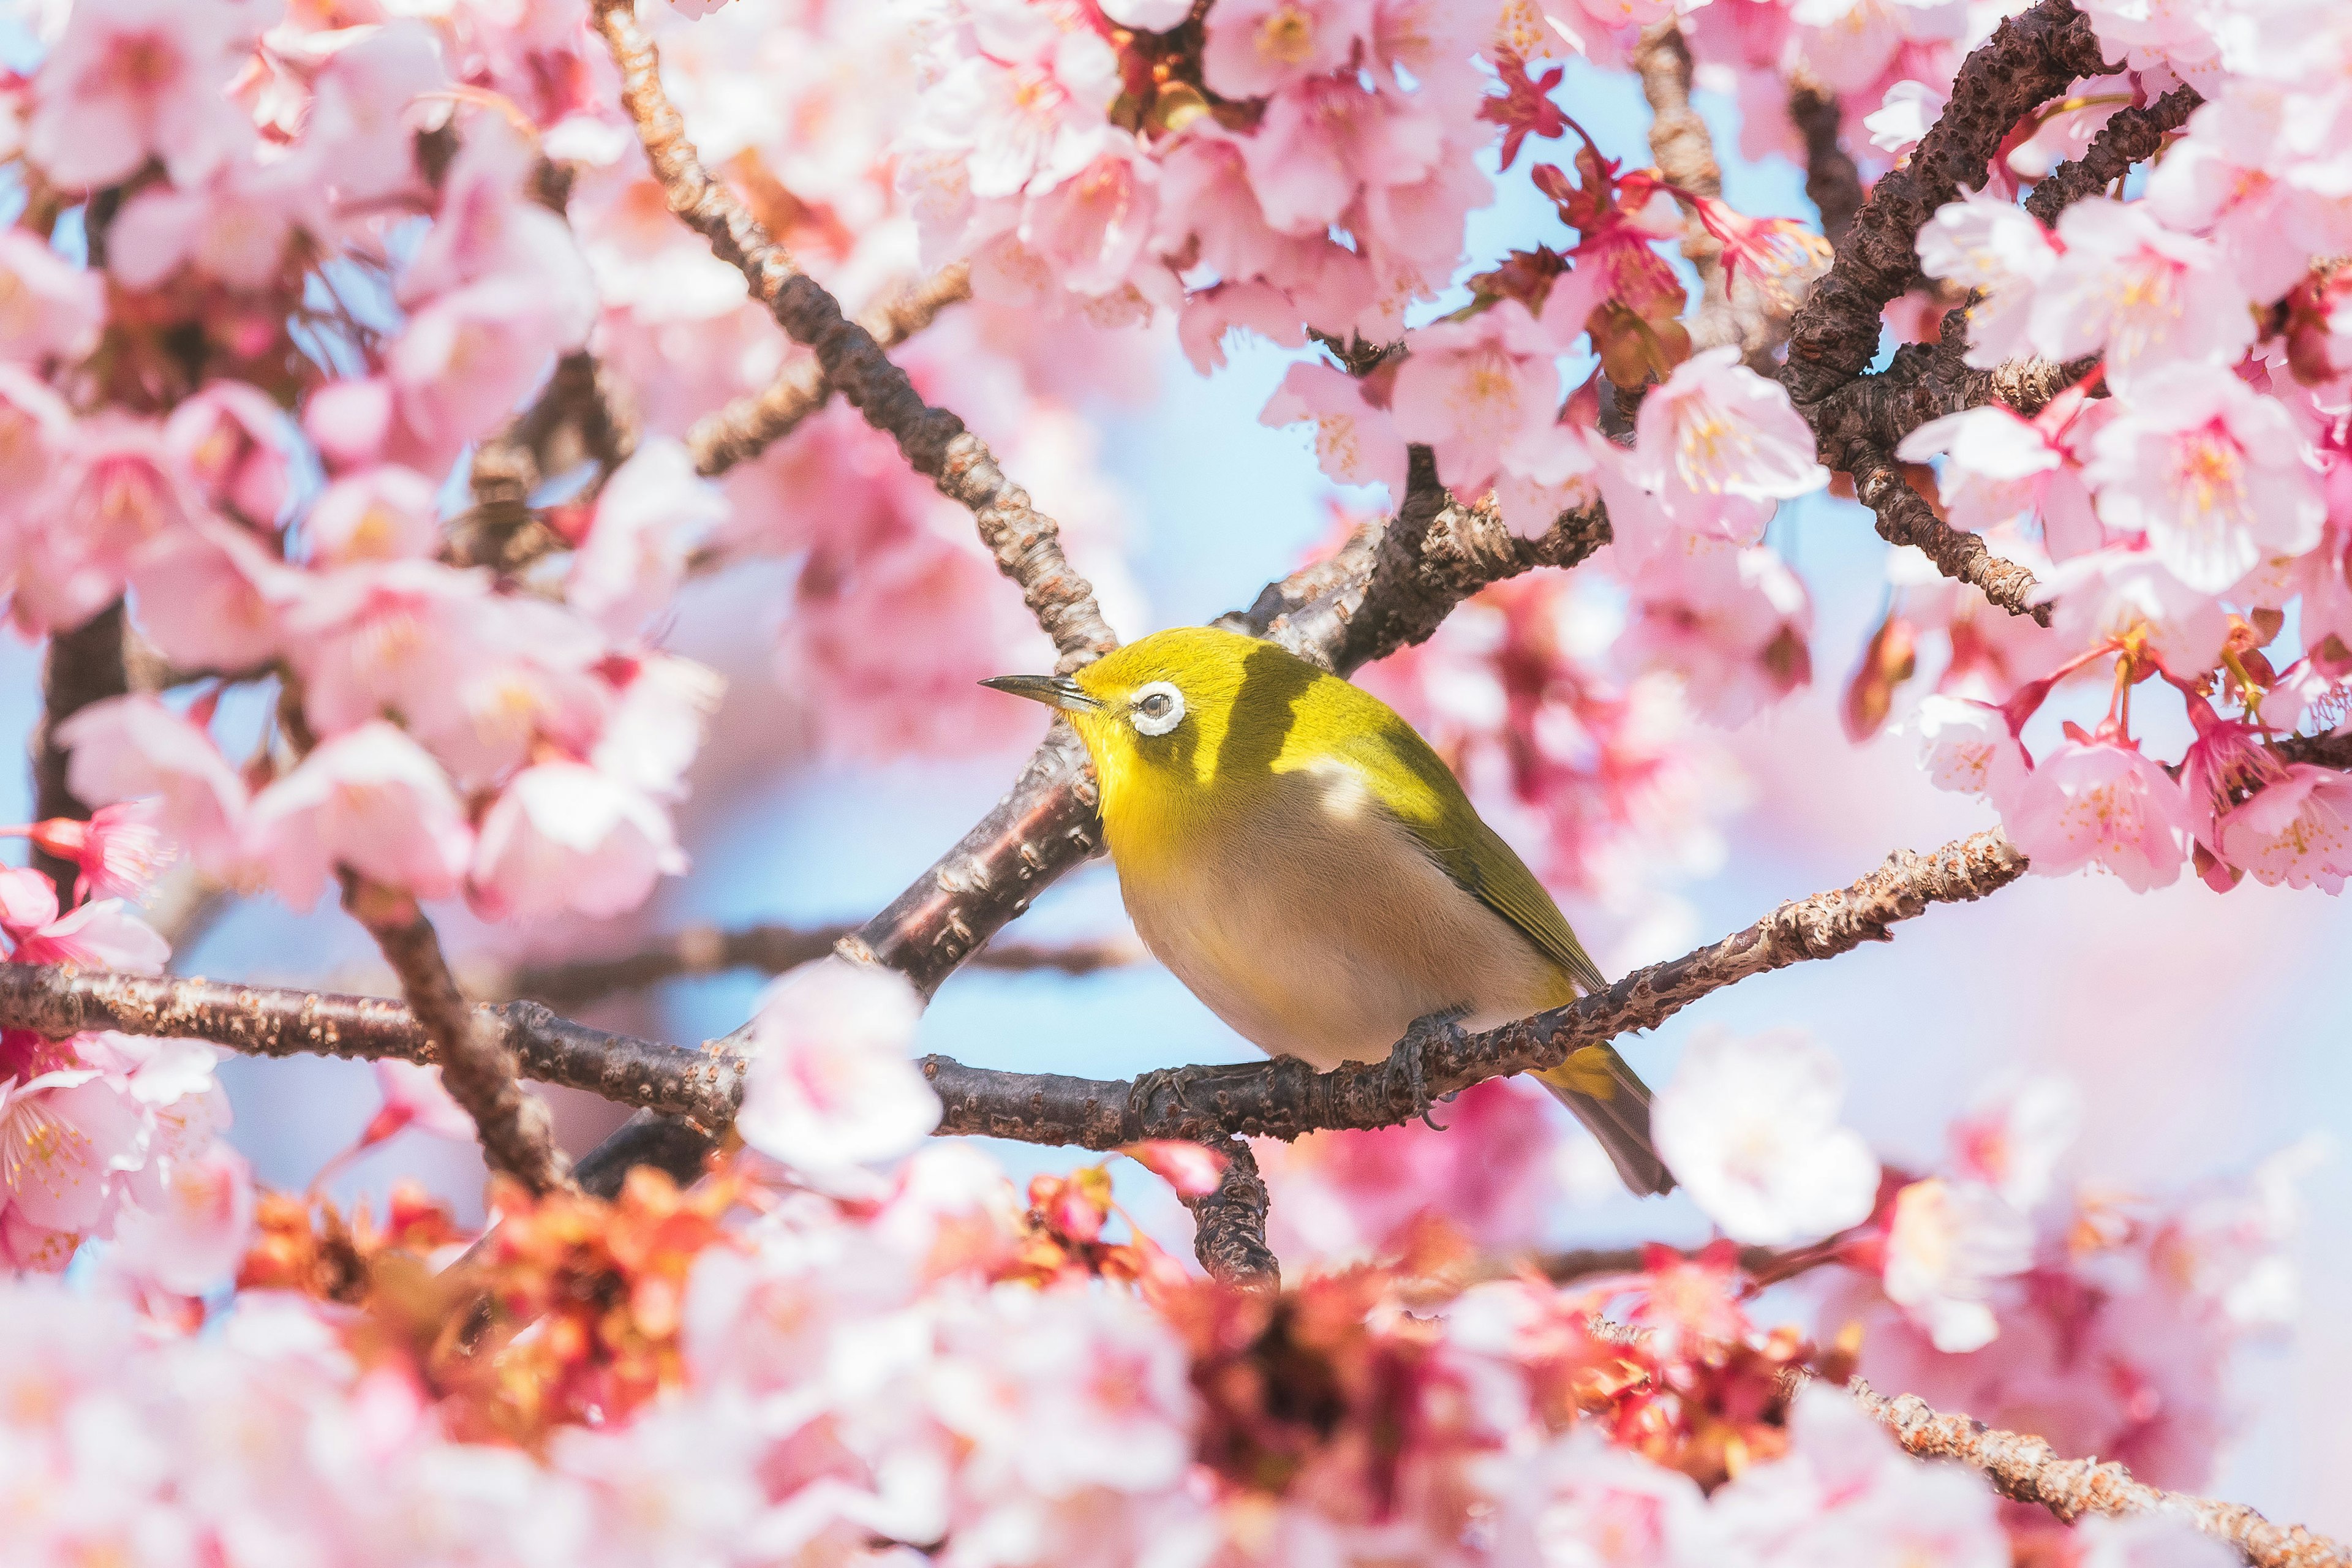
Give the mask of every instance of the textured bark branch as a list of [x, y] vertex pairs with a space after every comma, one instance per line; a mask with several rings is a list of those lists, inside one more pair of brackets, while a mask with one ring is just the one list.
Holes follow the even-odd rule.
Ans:
[[[117, 600], [81, 626], [52, 635], [43, 664], [43, 713], [31, 740], [35, 821], [61, 816], [86, 821], [92, 809], [72, 793], [67, 783], [68, 752], [55, 741], [56, 730], [77, 712], [96, 702], [127, 693], [129, 687], [125, 656], [126, 622], [123, 602]], [[54, 881], [61, 907], [70, 901], [79, 867], [37, 849], [32, 864]]]
[[1794, 317], [1782, 378], [1800, 407], [1815, 403], [1865, 369], [1877, 350], [1882, 309], [1921, 278], [1915, 246], [1918, 231], [1937, 207], [1986, 182], [1989, 162], [2003, 138], [2023, 117], [2080, 79], [2107, 70], [2093, 29], [2069, 0], [2040, 0], [2032, 8], [2008, 19], [1963, 63], [1943, 112], [1904, 166], [1891, 171], [1874, 185], [1835, 260]]
[[1248, 1144], [1235, 1139], [1213, 1140], [1212, 1147], [1227, 1161], [1216, 1192], [1181, 1200], [1195, 1220], [1195, 1256], [1212, 1279], [1254, 1289], [1279, 1290], [1279, 1265], [1264, 1238], [1269, 1205], [1268, 1193]]
[[[818, 362], [807, 358], [790, 364], [767, 389], [735, 400], [694, 424], [685, 440], [698, 473], [714, 479], [737, 464], [752, 459], [824, 406], [835, 389]], [[884, 351], [897, 346], [924, 328], [946, 307], [971, 298], [970, 264], [957, 261], [922, 280], [894, 292], [861, 314], [856, 321]]]
[[1822, 233], [1833, 247], [1843, 247], [1864, 198], [1859, 168], [1842, 141], [1843, 109], [1837, 98], [1811, 81], [1800, 81], [1790, 91], [1790, 112], [1806, 147], [1805, 190], [1820, 214]]
[[2352, 1568], [2352, 1553], [2344, 1545], [2300, 1526], [2278, 1526], [2246, 1506], [2161, 1490], [2137, 1480], [2119, 1463], [2063, 1458], [2039, 1436], [1988, 1427], [1966, 1416], [1939, 1414], [1915, 1395], [1879, 1396], [1858, 1378], [1848, 1385], [1850, 1394], [1915, 1457], [1956, 1461], [1982, 1474], [2004, 1497], [2045, 1507], [2060, 1520], [2070, 1523], [2088, 1513], [2168, 1516], [2236, 1549], [2259, 1568]]
[[2155, 155], [2167, 134], [2180, 128], [2203, 100], [2195, 88], [2183, 84], [2146, 107], [2127, 107], [2117, 110], [2102, 128], [2082, 157], [2062, 164], [2036, 186], [2025, 201], [2026, 209], [2045, 225], [2054, 225], [2065, 206], [2100, 191], [2140, 162]]
[[[196, 1038], [248, 1055], [278, 1057], [305, 1054], [363, 1060], [392, 1058], [440, 1065], [440, 1047], [405, 1003], [394, 999], [187, 979], [80, 971], [59, 965], [0, 964], [0, 1026], [58, 1038], [100, 1028], [142, 1037]], [[494, 1035], [529, 1079], [580, 1089], [613, 1101], [722, 1127], [731, 1121], [740, 1092], [741, 1062], [722, 1055], [613, 1034], [564, 1020], [536, 1001], [470, 1008], [471, 1025]]]
[[[487, 1001], [530, 997], [558, 1008], [577, 1009], [618, 993], [646, 988], [676, 978], [747, 970], [776, 974], [826, 955], [859, 928], [846, 925], [804, 928], [766, 924], [730, 930], [709, 926], [689, 927], [666, 935], [639, 952], [605, 958], [510, 966], [467, 975], [470, 992]], [[1137, 963], [1144, 953], [1130, 942], [1108, 941], [1054, 946], [1005, 942], [990, 942], [969, 960], [974, 966], [1013, 972], [1049, 971], [1076, 975]]]
[[2023, 875], [2027, 858], [1993, 828], [1924, 855], [1902, 851], [1850, 887], [1788, 903], [1750, 927], [1676, 960], [1642, 969], [1577, 1003], [1476, 1035], [1455, 1034], [1398, 1051], [1376, 1065], [1351, 1063], [1321, 1074], [1295, 1059], [1165, 1070], [1124, 1082], [973, 1068], [944, 1057], [925, 1058], [924, 1068], [946, 1107], [940, 1131], [1108, 1149], [1150, 1138], [1206, 1140], [1235, 1134], [1291, 1139], [1310, 1131], [1394, 1126], [1419, 1117], [1434, 1098], [1495, 1077], [1556, 1066], [1577, 1048], [1655, 1026], [1708, 994], [1759, 973], [1851, 951], [1865, 942], [1892, 940], [1888, 927], [1935, 904], [1979, 900]]
[[1874, 513], [1878, 532], [1893, 544], [1916, 546], [1927, 553], [1944, 575], [1978, 587], [1993, 605], [2048, 626], [2051, 606], [2031, 602], [2037, 582], [2029, 570], [1992, 554], [1979, 535], [1957, 529], [1940, 520], [1883, 448], [1857, 442], [1846, 454], [1857, 498]]
[[408, 895], [345, 873], [344, 905], [368, 931], [398, 978], [415, 1022], [431, 1043], [446, 1089], [471, 1116], [490, 1167], [512, 1175], [537, 1193], [570, 1186], [567, 1163], [553, 1141], [551, 1117], [544, 1103], [519, 1082], [520, 1059], [495, 1022], [480, 1017], [461, 993], [448, 967], [435, 929]]
[[835, 297], [796, 266], [734, 194], [709, 174], [660, 81], [656, 48], [635, 18], [633, 0], [594, 0], [594, 18], [621, 71], [621, 97], [673, 212], [709, 242], [714, 254], [743, 273], [752, 293], [793, 340], [813, 349], [825, 377], [877, 428], [893, 437], [909, 465], [972, 511], [982, 537], [1003, 573], [1019, 585], [1030, 608], [1060, 652], [1062, 668], [1075, 668], [1115, 647], [1118, 640], [1103, 619], [1090, 585], [1065, 559], [1055, 522], [1031, 507], [1029, 496], [1003, 474], [988, 448], [953, 413], [927, 405], [865, 328], [845, 320]]
[[1901, 345], [1885, 371], [1857, 378], [1807, 410], [1823, 461], [1835, 468], [1851, 470], [1856, 450], [1871, 447], [1890, 453], [1914, 430], [1936, 418], [1997, 402], [2029, 418], [2096, 367], [2095, 356], [2059, 364], [2039, 359], [2014, 361], [1984, 370], [1965, 363], [1965, 310], [1948, 313], [1941, 342]]
[[583, 350], [562, 355], [538, 399], [497, 437], [478, 447], [468, 471], [474, 507], [451, 523], [443, 558], [457, 565], [485, 565], [515, 572], [565, 543], [532, 510], [529, 497], [548, 479], [593, 460], [597, 476], [584, 494], [590, 497], [634, 451], [638, 437], [635, 417], [628, 393], [593, 355]]

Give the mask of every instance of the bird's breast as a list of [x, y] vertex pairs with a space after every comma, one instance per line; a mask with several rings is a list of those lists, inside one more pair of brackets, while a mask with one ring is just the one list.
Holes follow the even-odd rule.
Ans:
[[1462, 1006], [1469, 1026], [1488, 1026], [1567, 999], [1560, 973], [1510, 924], [1451, 879], [1349, 769], [1333, 767], [1273, 774], [1175, 810], [1106, 810], [1107, 836], [1136, 931], [1150, 951], [1222, 1019], [1261, 1048], [1328, 1067], [1345, 1059], [1379, 1060], [1415, 1018]]

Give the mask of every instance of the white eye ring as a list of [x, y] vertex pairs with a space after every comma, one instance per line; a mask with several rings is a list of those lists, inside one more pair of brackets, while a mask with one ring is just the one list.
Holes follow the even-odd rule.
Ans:
[[1171, 682], [1154, 681], [1139, 688], [1130, 701], [1129, 721], [1139, 733], [1154, 737], [1165, 735], [1181, 722], [1185, 716], [1185, 708], [1181, 693]]

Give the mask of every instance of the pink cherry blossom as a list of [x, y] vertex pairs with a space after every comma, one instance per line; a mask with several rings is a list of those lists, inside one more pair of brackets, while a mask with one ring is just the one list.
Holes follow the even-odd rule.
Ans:
[[[1816, 461], [1813, 437], [1782, 389], [1740, 363], [1736, 348], [1706, 350], [1677, 365], [1666, 382], [1645, 397], [1636, 418], [1636, 446], [1623, 466], [1627, 478], [1652, 497], [1669, 531], [1752, 544], [1777, 501], [1809, 493], [1828, 482], [1828, 471]], [[1673, 546], [1670, 531], [1636, 526], [1620, 530], [1619, 544], [1637, 558]]]
[[1883, 1289], [1929, 1336], [1937, 1350], [1953, 1353], [1977, 1350], [1995, 1338], [2000, 1327], [1987, 1299], [2000, 1282], [2022, 1273], [2032, 1263], [2033, 1231], [2027, 1219], [1990, 1187], [1933, 1178], [1906, 1184], [1896, 1195], [1885, 1245]]
[[1998, 806], [2014, 800], [2026, 777], [2030, 763], [2001, 710], [1992, 704], [1933, 693], [1897, 729], [1917, 737], [1921, 765], [1936, 788], [1988, 796]]
[[602, 673], [619, 687], [588, 761], [594, 767], [657, 798], [675, 798], [684, 794], [686, 774], [701, 746], [709, 719], [718, 710], [725, 684], [714, 671], [691, 661], [668, 655], [644, 653], [625, 660], [608, 660]]
[[2097, 547], [2103, 542], [2088, 492], [2069, 460], [2069, 449], [2038, 421], [2028, 421], [1996, 404], [1938, 418], [1918, 427], [1899, 444], [1895, 456], [1913, 463], [1945, 458], [1937, 476], [1938, 495], [1953, 525], [1980, 534], [2039, 519], [2053, 559], [2063, 560]]
[[2060, 362], [2103, 349], [2108, 381], [2120, 389], [2145, 374], [2181, 361], [2212, 368], [2233, 364], [2256, 335], [2248, 297], [2210, 241], [2173, 233], [2158, 223], [2144, 205], [2095, 198], [2072, 205], [2059, 222], [2058, 237], [2065, 248], [2035, 288], [2028, 331], [2034, 348]]
[[1370, 26], [1370, 0], [1233, 0], [1210, 13], [1202, 60], [1207, 85], [1224, 96], [1239, 99], [1268, 97], [1306, 79], [1334, 71], [1349, 64]]
[[2112, 872], [2136, 892], [2171, 884], [2186, 859], [2190, 826], [2189, 805], [2179, 787], [2135, 744], [2121, 740], [2067, 737], [2041, 757], [2003, 822], [2012, 840], [2031, 858], [2033, 872], [2056, 877], [2089, 865]]
[[208, 503], [249, 527], [267, 528], [278, 521], [290, 491], [289, 447], [293, 429], [288, 416], [268, 396], [248, 383], [219, 380], [178, 405], [164, 425], [163, 440]]
[[438, 511], [433, 482], [417, 472], [394, 464], [352, 472], [331, 483], [312, 506], [304, 529], [312, 544], [312, 564], [320, 566], [430, 557], [438, 544]]
[[77, 897], [139, 899], [173, 856], [155, 826], [159, 810], [152, 801], [100, 805], [85, 820], [55, 817], [34, 825], [26, 835], [44, 853], [77, 862], [79, 868], [76, 885]]
[[381, 23], [372, 34], [337, 50], [318, 75], [310, 98], [305, 144], [320, 151], [321, 169], [343, 202], [365, 205], [405, 189], [415, 184], [414, 106], [420, 94], [446, 86], [447, 78], [434, 35], [424, 22], [397, 16]]
[[35, 78], [35, 107], [25, 130], [25, 151], [50, 180], [66, 187], [102, 186], [130, 176], [150, 155], [161, 159], [177, 185], [198, 180], [251, 142], [254, 130], [226, 91], [253, 37], [255, 16], [239, 5], [185, 5], [175, 0], [97, 0], [73, 7], [66, 30]]
[[726, 520], [728, 506], [720, 491], [695, 474], [691, 459], [681, 443], [659, 438], [646, 441], [612, 474], [598, 498], [594, 520], [565, 582], [566, 600], [595, 621], [618, 634], [635, 631], [666, 607], [685, 577], [688, 558]]
[[1415, 184], [1434, 170], [1444, 147], [1444, 128], [1432, 107], [1420, 98], [1391, 91], [1367, 91], [1351, 78], [1330, 77], [1307, 79], [1272, 97], [1258, 132], [1243, 143], [1244, 160], [1267, 222], [1277, 231], [1293, 234], [1319, 233], [1342, 216], [1366, 181], [1390, 185]]
[[1523, 433], [1552, 424], [1561, 392], [1555, 349], [1520, 302], [1506, 299], [1465, 321], [1436, 323], [1412, 335], [1408, 356], [1396, 373], [1391, 402], [1395, 428], [1406, 440], [1433, 446], [1440, 477], [1449, 487], [1464, 494], [1478, 494], [1492, 485], [1505, 448]]
[[56, 393], [21, 366], [0, 363], [0, 519], [18, 520], [33, 500], [47, 500], [46, 486], [73, 436], [75, 426], [72, 411]]
[[939, 1100], [908, 1057], [921, 1005], [911, 986], [898, 973], [826, 958], [778, 980], [763, 998], [754, 1026], [751, 1064], [737, 1123], [746, 1143], [820, 1186], [856, 1182], [863, 1168], [898, 1158], [921, 1144], [941, 1115]]
[[1694, 709], [1716, 723], [1736, 725], [1811, 681], [1811, 604], [1801, 582], [1771, 549], [1722, 547], [1658, 557], [1643, 563], [1631, 581], [1632, 612], [1618, 651], [1634, 668], [1669, 668], [1680, 674]]
[[2221, 1540], [2203, 1532], [2188, 1521], [2154, 1513], [2118, 1517], [2095, 1513], [2083, 1519], [2076, 1528], [2075, 1540], [2081, 1550], [2081, 1568], [2232, 1568], [2239, 1556]]
[[2335, 770], [2297, 763], [2285, 768], [2285, 777], [2269, 784], [2220, 817], [2213, 829], [2221, 858], [2265, 884], [2304, 888], [2316, 885], [2328, 893], [2341, 893], [2347, 875], [2352, 875], [2352, 779]]
[[182, 847], [204, 868], [219, 871], [232, 859], [241, 840], [248, 791], [203, 726], [170, 710], [153, 697], [143, 695], [108, 700], [85, 709], [59, 726], [58, 738], [68, 749], [68, 785], [84, 800], [109, 804], [157, 796], [155, 824], [167, 840]]
[[1835, 1389], [1809, 1386], [1797, 1393], [1789, 1415], [1790, 1452], [1780, 1460], [1749, 1468], [1711, 1499], [1715, 1527], [1745, 1547], [1755, 1560], [1785, 1567], [1828, 1561], [1868, 1561], [1884, 1552], [1901, 1562], [1936, 1564], [1939, 1568], [2002, 1568], [2011, 1562], [2008, 1538], [2000, 1524], [1999, 1498], [1980, 1476], [1957, 1466], [1916, 1463], [1905, 1455], [1891, 1435], [1850, 1398]]
[[439, 1068], [386, 1057], [370, 1063], [382, 1104], [364, 1130], [360, 1142], [362, 1147], [383, 1141], [411, 1126], [434, 1136], [467, 1142], [478, 1137], [474, 1119], [443, 1089]]
[[124, 205], [109, 237], [108, 269], [121, 285], [134, 289], [155, 289], [186, 268], [235, 291], [261, 292], [279, 281], [289, 264], [289, 248], [300, 234], [321, 235], [331, 228], [327, 205], [310, 167], [300, 161], [281, 160], [267, 163], [234, 163], [220, 171], [205, 185], [184, 189], [150, 185]]
[[2066, 562], [2044, 580], [2042, 595], [2055, 603], [2053, 626], [2071, 646], [2090, 647], [2105, 643], [2145, 647], [2173, 673], [2189, 679], [2217, 663], [2229, 631], [2227, 615], [2211, 595], [2186, 586], [2150, 549], [2115, 545]]
[[473, 837], [449, 776], [421, 746], [390, 723], [376, 720], [324, 742], [296, 768], [256, 795], [245, 820], [246, 847], [280, 897], [298, 909], [309, 910], [331, 872], [341, 868], [422, 899], [444, 898], [456, 891], [473, 850]]
[[286, 614], [289, 653], [304, 680], [304, 710], [311, 724], [325, 733], [347, 730], [389, 711], [428, 725], [450, 710], [461, 676], [468, 671], [467, 630], [480, 621], [478, 610], [491, 590], [486, 574], [446, 567], [430, 560], [364, 563], [313, 576], [305, 595]]
[[1670, 1083], [1658, 1092], [1653, 1109], [1653, 1128], [1660, 1153], [1691, 1196], [1725, 1234], [1742, 1242], [1768, 1246], [1818, 1239], [1867, 1218], [1878, 1186], [1878, 1165], [1862, 1137], [1839, 1124], [1843, 1077], [1835, 1058], [1800, 1031], [1780, 1030], [1746, 1037], [1713, 1028], [1695, 1037]]
[[651, 797], [619, 779], [582, 763], [556, 760], [528, 766], [513, 777], [482, 818], [468, 888], [475, 905], [492, 918], [536, 918], [565, 910], [597, 918], [621, 913], [643, 902], [660, 876], [682, 874], [688, 866], [667, 812]]
[[1522, 1466], [1514, 1467], [1508, 1483], [1501, 1488], [1496, 1560], [1538, 1568], [1644, 1568], [1648, 1564], [1700, 1561], [1718, 1543], [1704, 1495], [1690, 1478], [1608, 1443], [1591, 1426], [1581, 1426], [1548, 1444]]
[[2183, 367], [2134, 383], [2122, 411], [2098, 433], [2084, 477], [2094, 491], [2100, 516], [2111, 528], [2147, 534], [2157, 557], [2188, 586], [2216, 595], [2228, 589], [2266, 557], [2298, 555], [2318, 543], [2326, 511], [2314, 467], [2289, 416], [2275, 401], [2260, 397], [2234, 376]]
[[197, 1157], [172, 1162], [161, 1205], [130, 1206], [119, 1218], [104, 1265], [107, 1277], [140, 1289], [188, 1296], [200, 1295], [233, 1277], [250, 1242], [256, 1198], [252, 1172], [245, 1157], [224, 1142], [211, 1142]]
[[237, 671], [263, 666], [278, 656], [286, 642], [284, 614], [301, 590], [302, 579], [249, 532], [214, 516], [202, 515], [141, 550], [125, 574], [140, 627], [160, 653], [187, 668]]
[[54, 489], [39, 510], [37, 525], [24, 542], [13, 611], [20, 627], [28, 630], [67, 629], [80, 625], [121, 593], [135, 552], [190, 520], [199, 504], [187, 478], [163, 440], [160, 426], [110, 411], [83, 421], [77, 426]]
[[520, 275], [494, 277], [441, 294], [418, 310], [388, 353], [387, 362], [402, 419], [426, 453], [445, 459], [467, 443], [492, 432], [543, 379], [555, 353], [579, 345], [580, 334], [562, 299]]
[[40, 368], [54, 360], [78, 361], [96, 346], [105, 316], [104, 281], [95, 273], [71, 265], [37, 237], [19, 227], [0, 231], [0, 359]]
[[1319, 467], [1335, 482], [1346, 485], [1385, 484], [1392, 500], [1402, 498], [1406, 473], [1406, 445], [1389, 412], [1366, 403], [1360, 381], [1333, 366], [1311, 361], [1292, 365], [1261, 413], [1260, 423], [1277, 426], [1301, 420], [1314, 421], [1314, 446]]
[[168, 942], [118, 898], [90, 900], [19, 937], [12, 957], [17, 963], [66, 964], [90, 969], [108, 969], [136, 973], [159, 973], [171, 952]]
[[1947, 1129], [1954, 1172], [1967, 1180], [1990, 1188], [2020, 1214], [2031, 1214], [2053, 1194], [2060, 1167], [2074, 1142], [2083, 1121], [2083, 1097], [2067, 1079], [2045, 1075], [2002, 1079]]
[[1919, 231], [1916, 249], [1926, 273], [1983, 292], [1969, 307], [1967, 363], [1988, 368], [2032, 351], [2028, 333], [2039, 306], [2040, 287], [2057, 266], [2058, 252], [2041, 223], [2013, 202], [1979, 193], [1943, 205]]
[[124, 1175], [145, 1163], [146, 1131], [125, 1086], [96, 1069], [79, 1068], [47, 1072], [25, 1080], [0, 1082], [0, 1190], [17, 1216], [43, 1229], [79, 1234], [101, 1233], [110, 1228], [125, 1194]]

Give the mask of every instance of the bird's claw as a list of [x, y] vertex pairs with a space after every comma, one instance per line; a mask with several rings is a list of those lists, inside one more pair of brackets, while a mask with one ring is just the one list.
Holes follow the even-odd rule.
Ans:
[[[1391, 1052], [1388, 1062], [1391, 1075], [1402, 1074], [1402, 1088], [1424, 1125], [1442, 1132], [1446, 1127], [1434, 1121], [1429, 1112], [1440, 1097], [1433, 1097], [1427, 1090], [1425, 1054], [1431, 1045], [1454, 1042], [1465, 1037], [1458, 1022], [1466, 1010], [1458, 1006], [1415, 1018]], [[1449, 1102], [1454, 1096], [1450, 1092], [1442, 1098]]]

